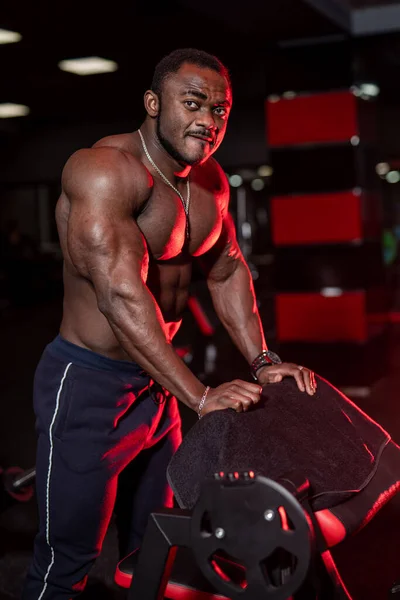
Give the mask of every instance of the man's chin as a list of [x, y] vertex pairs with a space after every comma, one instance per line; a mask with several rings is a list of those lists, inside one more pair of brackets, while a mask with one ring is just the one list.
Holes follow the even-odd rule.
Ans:
[[186, 164], [191, 167], [195, 167], [203, 164], [208, 160], [209, 156], [208, 154], [207, 156], [203, 156], [196, 158], [189, 159], [185, 161]]
[[187, 164], [191, 166], [196, 166], [200, 165], [204, 163], [209, 159], [212, 154], [212, 152], [200, 152], [202, 153], [198, 153], [192, 154], [187, 156]]
[[198, 165], [203, 163], [207, 161], [209, 157], [213, 154], [213, 148], [206, 142], [202, 142], [196, 138], [192, 137], [190, 138], [190, 147], [188, 143], [187, 152], [185, 153], [188, 160], [188, 164], [192, 166]]

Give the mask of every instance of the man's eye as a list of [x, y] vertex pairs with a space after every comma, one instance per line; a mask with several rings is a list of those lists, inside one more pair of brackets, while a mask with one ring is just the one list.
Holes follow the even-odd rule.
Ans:
[[227, 113], [227, 111], [225, 107], [215, 107], [214, 112], [219, 116], [225, 116]]
[[191, 109], [196, 109], [198, 108], [198, 104], [196, 102], [192, 101], [186, 101], [185, 103], [188, 108]]

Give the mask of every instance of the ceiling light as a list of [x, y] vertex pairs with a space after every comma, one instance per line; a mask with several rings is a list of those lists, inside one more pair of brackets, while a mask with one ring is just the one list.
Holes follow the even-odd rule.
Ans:
[[20, 33], [8, 30], [2, 29], [0, 29], [0, 44], [5, 44], [18, 42], [22, 39], [22, 35]]
[[242, 185], [243, 181], [242, 177], [239, 175], [238, 174], [234, 174], [229, 178], [229, 182], [232, 187], [239, 187]]
[[343, 289], [339, 287], [323, 287], [320, 292], [322, 296], [327, 297], [337, 297], [342, 295], [343, 293]]
[[297, 95], [296, 92], [292, 91], [286, 91], [283, 93], [283, 97], [286, 99], [294, 99], [296, 96]]
[[268, 177], [272, 176], [273, 172], [273, 168], [269, 165], [263, 165], [259, 167], [257, 172], [260, 177]]
[[389, 164], [386, 162], [380, 162], [382, 163], [378, 163], [375, 168], [376, 172], [379, 176], [383, 176], [387, 174], [389, 172], [390, 168]]
[[265, 184], [263, 180], [259, 178], [255, 178], [251, 183], [251, 186], [254, 191], [261, 191], [265, 186]]
[[380, 94], [380, 89], [378, 85], [374, 83], [370, 82], [368, 83], [361, 83], [359, 86], [361, 93], [367, 96], [372, 97], [376, 97]]
[[61, 70], [73, 73], [79, 75], [89, 75], [112, 72], [116, 71], [118, 68], [118, 64], [111, 60], [93, 56], [94, 57], [89, 57], [65, 60], [61, 61], [58, 65]]
[[0, 118], [10, 118], [24, 116], [28, 115], [30, 111], [29, 107], [20, 104], [8, 103], [0, 103]]
[[400, 180], [400, 175], [399, 171], [389, 171], [386, 176], [386, 179], [388, 183], [398, 183]]
[[363, 82], [353, 86], [352, 85], [350, 89], [355, 96], [360, 97], [365, 100], [377, 97], [380, 92], [380, 88], [376, 83], [370, 82]]
[[355, 146], [359, 145], [360, 141], [360, 140], [359, 136], [355, 135], [351, 137], [350, 141], [351, 145]]
[[279, 101], [281, 96], [274, 94], [268, 96], [268, 101], [272, 103], [280, 102]]

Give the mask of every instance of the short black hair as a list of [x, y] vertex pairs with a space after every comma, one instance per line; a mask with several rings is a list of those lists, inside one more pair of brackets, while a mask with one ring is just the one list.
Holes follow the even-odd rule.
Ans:
[[210, 69], [225, 77], [231, 89], [231, 81], [228, 69], [224, 65], [217, 57], [204, 51], [190, 48], [184, 48], [175, 50], [166, 56], [156, 65], [153, 76], [151, 87], [152, 91], [160, 96], [165, 79], [170, 75], [177, 72], [184, 63], [192, 64], [201, 67]]

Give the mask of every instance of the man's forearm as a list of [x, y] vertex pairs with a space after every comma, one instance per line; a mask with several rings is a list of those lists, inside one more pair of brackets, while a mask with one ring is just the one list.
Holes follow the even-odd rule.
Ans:
[[150, 292], [143, 286], [142, 290], [136, 291], [134, 295], [128, 292], [119, 292], [110, 294], [108, 299], [100, 302], [100, 309], [108, 320], [119, 342], [128, 355], [144, 369], [155, 380], [192, 409], [196, 409], [205, 387], [194, 375], [177, 354], [172, 346], [167, 341], [163, 326], [163, 319], [156, 303]]
[[255, 296], [253, 283], [250, 272], [244, 261], [240, 259], [236, 268], [228, 278], [218, 281], [208, 279], [208, 285], [217, 314], [235, 344], [250, 364], [259, 353], [267, 348]]

